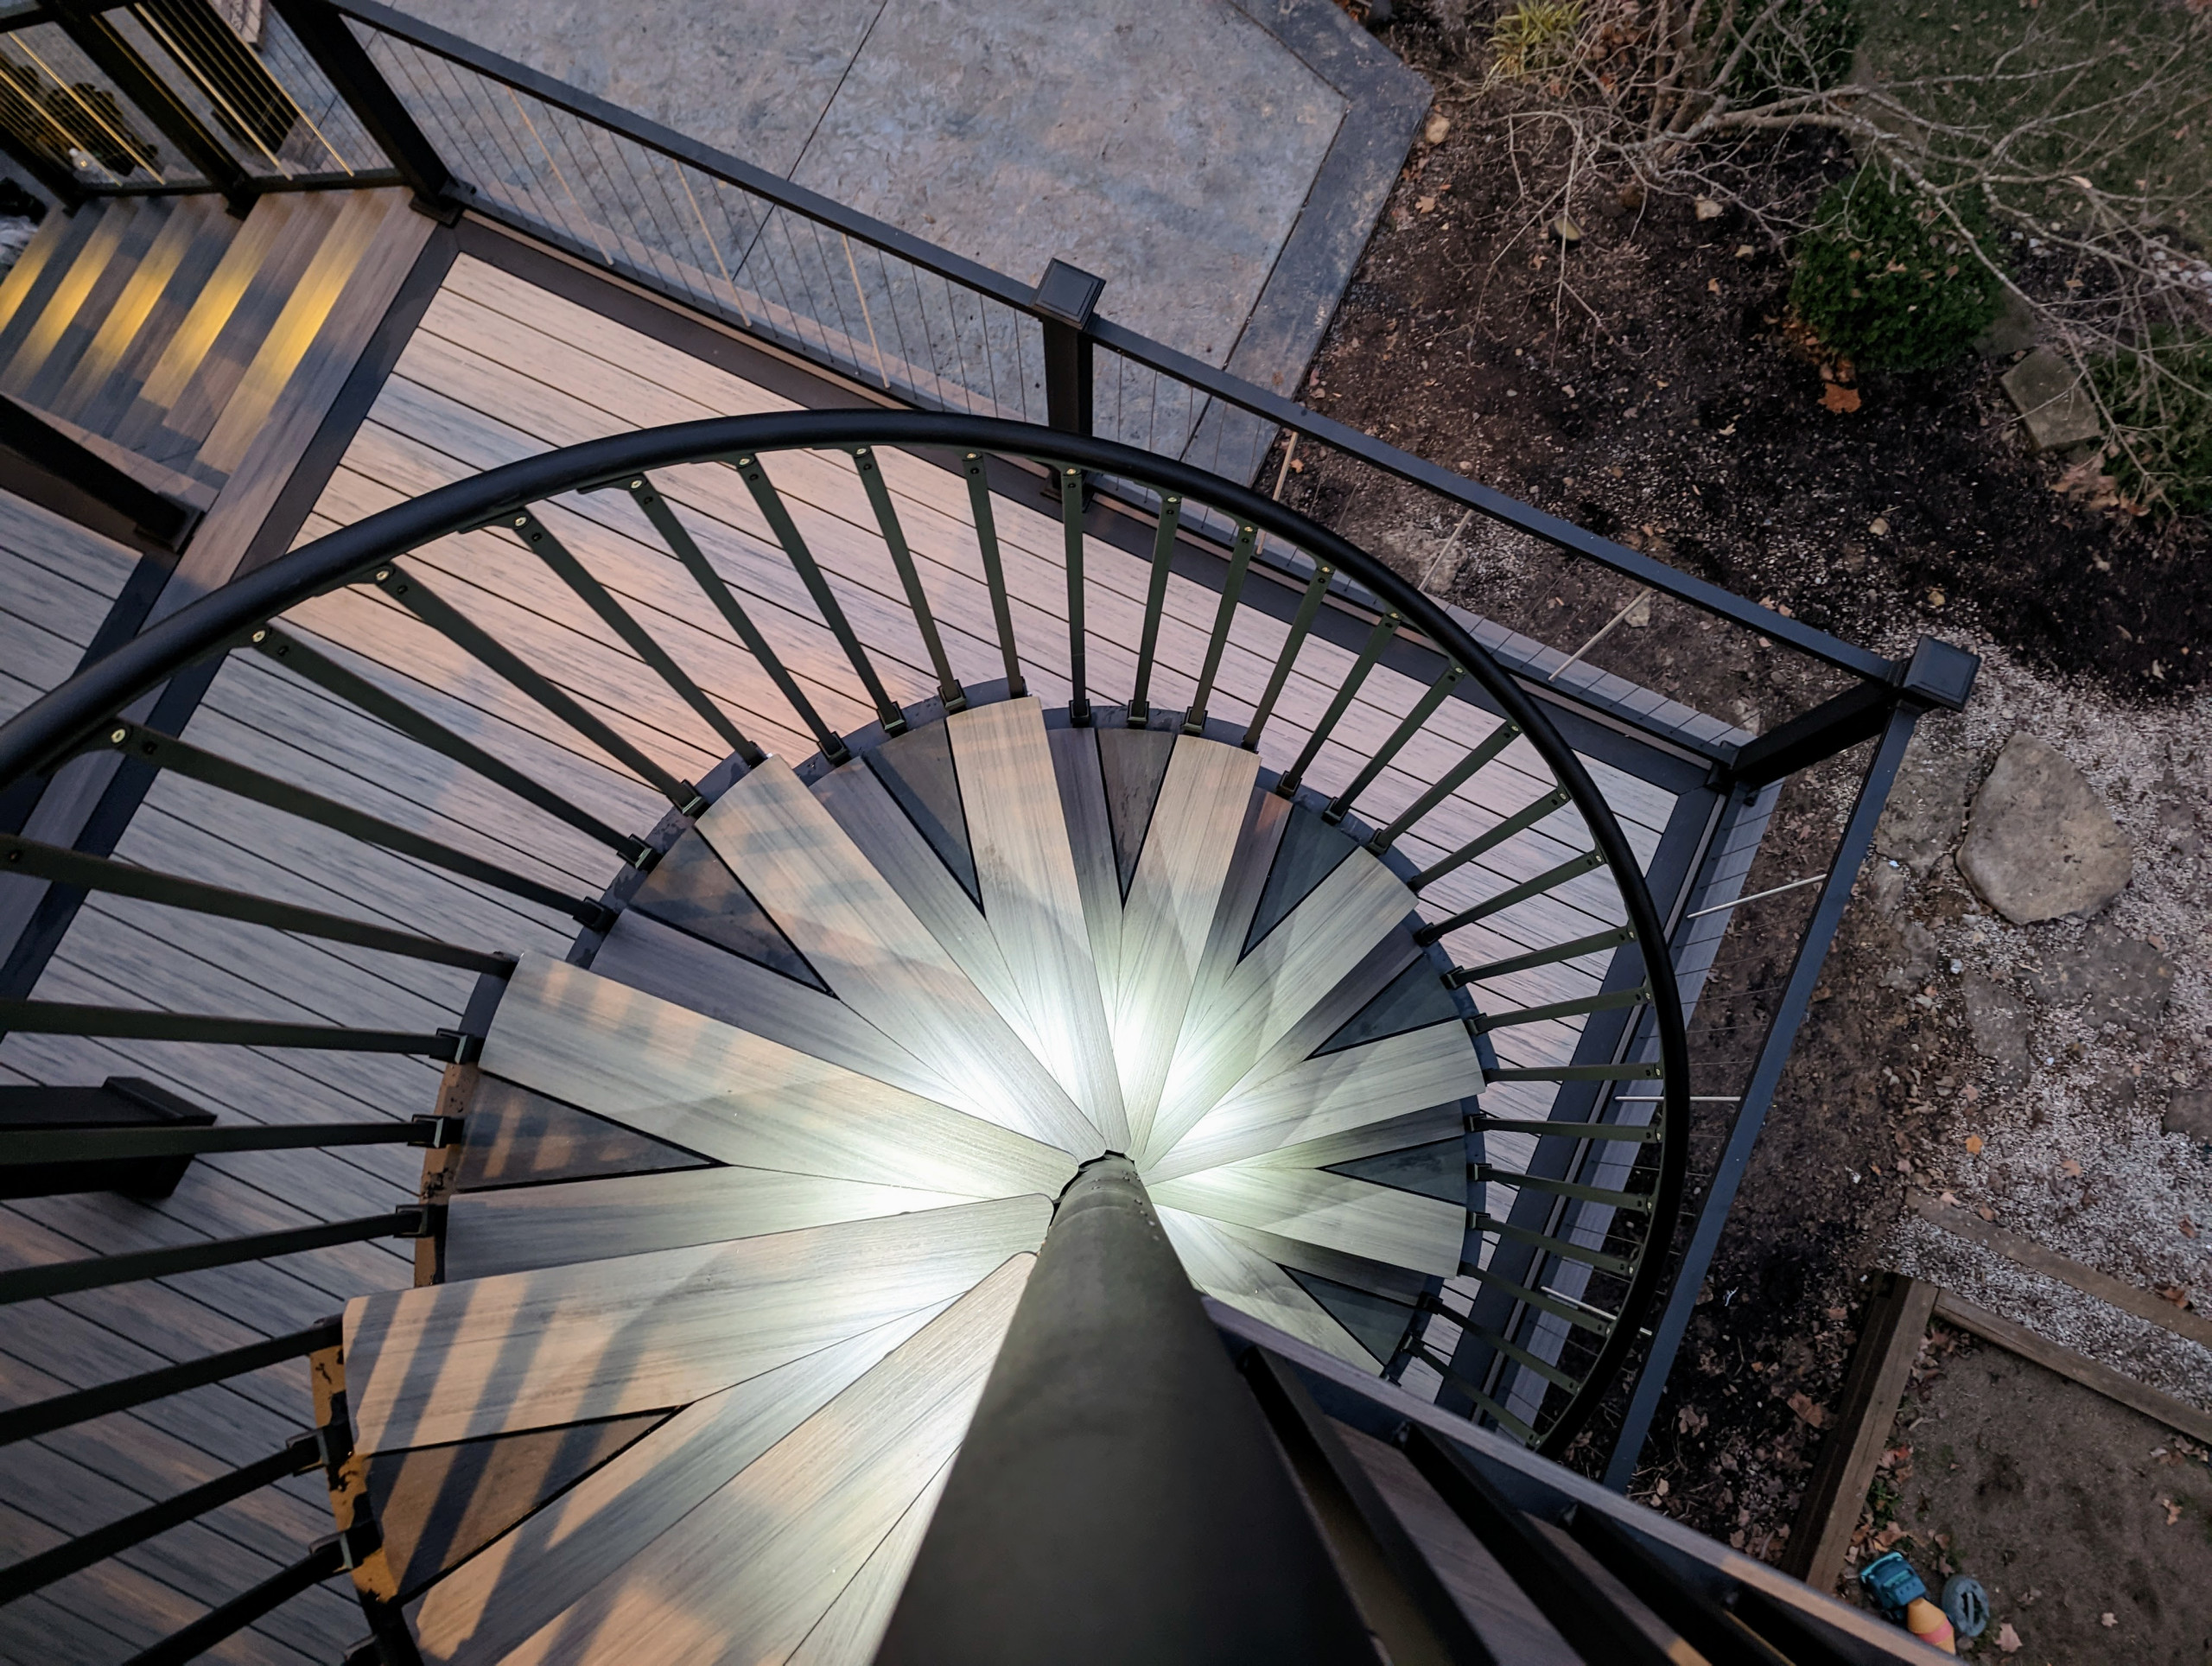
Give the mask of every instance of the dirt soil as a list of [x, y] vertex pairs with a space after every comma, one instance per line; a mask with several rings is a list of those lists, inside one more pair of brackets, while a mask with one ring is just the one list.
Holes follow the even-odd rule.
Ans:
[[1895, 1548], [1936, 1587], [1952, 1571], [1978, 1579], [1988, 1594], [1992, 1618], [1985, 1636], [1961, 1653], [2056, 1666], [2093, 1666], [2119, 1660], [2197, 1666], [2212, 1660], [2212, 1585], [2202, 1575], [2212, 1557], [2212, 1475], [2206, 1448], [2046, 1369], [1938, 1324], [1930, 1331], [1899, 1412], [1857, 1543], [1861, 1561]]
[[[1940, 372], [1857, 375], [1845, 397], [1786, 326], [1787, 258], [1728, 215], [1585, 178], [1567, 205], [1582, 238], [1566, 249], [1526, 212], [1560, 180], [1538, 132], [1486, 122], [1478, 105], [1444, 99], [1449, 134], [1415, 150], [1304, 390], [1314, 408], [1856, 642], [1894, 655], [1936, 633], [1985, 656], [1975, 704], [1923, 722], [1904, 784], [1850, 909], [1707, 1281], [1632, 1494], [1769, 1561], [1779, 1557], [1851, 1351], [1869, 1273], [1914, 1262], [1902, 1205], [1916, 1186], [2176, 1302], [2212, 1303], [2212, 1145], [2162, 1130], [2171, 1108], [2212, 1086], [2212, 528], [2130, 515], [2069, 484], [2068, 461], [2030, 453], [1996, 380], [2012, 356], [1974, 357]], [[1952, 861], [1974, 787], [2016, 728], [2063, 749], [2110, 806], [2135, 850], [2135, 881], [2098, 919], [2012, 926], [1973, 893]], [[1463, 607], [1564, 645], [1581, 642], [1631, 601], [1635, 586], [1512, 535], [1407, 511], [1330, 459], [1300, 467], [1285, 494]], [[1835, 677], [1664, 603], [1613, 633], [1592, 661], [1754, 730], [1815, 703]], [[1758, 1041], [1815, 894], [1806, 890], [1739, 912], [1692, 1033], [1700, 1092], [1732, 1091]], [[1823, 867], [1866, 763], [1863, 748], [1787, 786], [1747, 892]], [[2063, 1305], [2019, 1319], [2171, 1391], [2212, 1405], [2212, 1351], [2157, 1358]], [[2046, 972], [2118, 945], [2162, 957], [2171, 975], [2122, 1021], [2068, 1001]], [[1445, 88], [1471, 5], [1404, 5], [1383, 37]], [[1783, 146], [1768, 170], [1773, 197], [1803, 201], [1853, 164], [1819, 143]], [[2039, 1580], [2073, 1610], [2128, 1576], [2099, 1555]], [[1696, 1130], [1691, 1174], [1707, 1174], [1726, 1129], [1716, 1116]], [[1609, 1446], [1602, 1426], [1569, 1459], [1594, 1472]], [[2074, 1472], [2055, 1458], [2032, 1486], [2059, 1488]], [[2101, 1657], [2201, 1660], [2131, 1649]]]

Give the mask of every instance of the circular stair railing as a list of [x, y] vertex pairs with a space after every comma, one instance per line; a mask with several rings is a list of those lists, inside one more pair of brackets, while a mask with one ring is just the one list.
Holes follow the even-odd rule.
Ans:
[[[1374, 859], [1398, 886], [1390, 1002], [1431, 1025], [1443, 1008], [1467, 1038], [1466, 1092], [1443, 1106], [1342, 1115], [1329, 1127], [1357, 1134], [1334, 1172], [1390, 1183], [1391, 1140], [1418, 1141], [1427, 1176], [1446, 1172], [1465, 1218], [1456, 1266], [1373, 1267], [1369, 1305], [1404, 1328], [1368, 1351], [1382, 1374], [1553, 1453], [1569, 1441], [1618, 1367], [1656, 1283], [1681, 1198], [1688, 1097], [1683, 1022], [1662, 928], [1633, 849], [1588, 773], [1543, 712], [1444, 610], [1376, 559], [1296, 512], [1224, 479], [1112, 443], [996, 420], [870, 410], [725, 418], [619, 436], [543, 455], [429, 491], [308, 544], [180, 610], [0, 727], [0, 792], [90, 753], [115, 752], [227, 795], [243, 812], [296, 817], [576, 922], [571, 962], [584, 966], [655, 865], [767, 756], [685, 661], [691, 640], [664, 641], [557, 534], [571, 493], [629, 498], [667, 571], [745, 652], [819, 752], [796, 776], [819, 784], [839, 765], [954, 715], [1064, 686], [1052, 725], [1193, 736], [1260, 758], [1239, 797], [1299, 824], [1315, 874], [1332, 840]], [[595, 899], [276, 777], [124, 715], [188, 666], [232, 654], [257, 655], [482, 782], [510, 816], [521, 805], [607, 848], [614, 881]], [[477, 1056], [487, 1009], [518, 963], [503, 944], [462, 945], [395, 925], [9, 836], [5, 871], [479, 973], [478, 997], [434, 1034], [30, 999], [0, 1002], [0, 1033], [406, 1053], [454, 1064]], [[373, 589], [668, 803], [657, 828], [618, 828], [575, 792], [440, 722], [288, 611], [354, 586]], [[580, 685], [589, 668], [543, 662], [452, 601], [418, 554], [456, 533], [518, 539], [729, 755], [695, 785], [620, 722], [626, 690]], [[1098, 556], [1085, 555], [1089, 493], [1103, 489], [1156, 520], [1137, 641], [1113, 645], [1135, 674], [1110, 689], [1093, 669]], [[868, 550], [819, 560], [773, 480], [805, 452], [855, 472], [874, 522]], [[886, 473], [890, 451], [941, 458], [967, 481], [966, 549], [911, 549]], [[706, 531], [686, 465], [732, 467], [783, 567], [776, 595], [726, 559], [727, 525]], [[1022, 600], [1000, 540], [1009, 484], [1059, 524], [1057, 619]], [[92, 1262], [0, 1275], [7, 1300], [144, 1274]], [[1189, 593], [1193, 528], [1220, 529], [1197, 631], [1171, 618], [1170, 589]], [[878, 664], [888, 607], [910, 659], [936, 694], [902, 706]], [[836, 647], [797, 666], [771, 640], [773, 621], [808, 605]], [[168, 1136], [165, 1151], [308, 1142], [213, 1129]], [[1278, 710], [1293, 677], [1320, 679], [1326, 708], [1294, 723]], [[950, 562], [971, 598], [961, 638], [940, 614]], [[1359, 1256], [1319, 1251], [1294, 1274], [1357, 1280]], [[1465, 1198], [1436, 1156], [1440, 1127], [1465, 1148]], [[275, 1233], [200, 1263], [312, 1246]], [[1325, 607], [1363, 631], [1356, 654], [1319, 628]], [[1603, 1057], [1573, 1051], [1595, 1014], [1614, 1039]], [[1395, 1033], [1382, 1020], [1337, 1028], [1341, 1047]], [[429, 1208], [358, 1231], [429, 1231]], [[1250, 674], [1233, 697], [1223, 677], [1231, 648]], [[844, 734], [830, 719], [857, 707], [876, 721]], [[416, 1117], [414, 1143], [442, 1144], [449, 1131]], [[883, 581], [862, 597], [851, 572], [864, 559]], [[1156, 691], [1190, 688], [1183, 711], [1158, 709]], [[1548, 977], [1582, 993], [1524, 1001]], [[998, 674], [956, 676], [960, 656]]]

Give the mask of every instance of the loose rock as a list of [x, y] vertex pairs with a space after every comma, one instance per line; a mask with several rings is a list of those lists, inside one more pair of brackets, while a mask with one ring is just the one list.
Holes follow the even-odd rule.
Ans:
[[2117, 1022], [2133, 1031], [2145, 1032], [2154, 1027], [2170, 998], [2175, 976], [2171, 958], [2148, 942], [2133, 938], [2101, 922], [2090, 929], [2078, 946], [2047, 952], [2040, 967], [2027, 973], [2027, 983], [2038, 1000], [2052, 1007], [2071, 1007], [2088, 1000], [2092, 1023]]
[[2101, 437], [2102, 424], [2093, 398], [2082, 385], [2074, 367], [2049, 349], [2038, 348], [2000, 378], [2005, 392], [2020, 413], [2036, 450], [2059, 450]]
[[1956, 758], [1942, 757], [1916, 744], [1908, 753], [1877, 830], [1875, 848], [1883, 855], [1897, 860], [1916, 877], [1924, 878], [1957, 847], [1967, 813], [1969, 777]]
[[2032, 735], [2019, 732], [2008, 740], [1975, 798], [1957, 864], [1975, 891], [2012, 923], [2024, 925], [2073, 914], [2091, 914], [2123, 890], [2132, 875], [2132, 854], [2126, 838], [2094, 790], [2063, 754]]
[[2212, 1143], [2212, 1090], [2177, 1090], [2171, 1097], [2161, 1122], [2162, 1132], [2181, 1135], [2200, 1142]]

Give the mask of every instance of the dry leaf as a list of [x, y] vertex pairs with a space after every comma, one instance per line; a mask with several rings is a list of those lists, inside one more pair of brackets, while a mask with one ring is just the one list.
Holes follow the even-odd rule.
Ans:
[[2001, 1624], [1996, 1640], [1998, 1648], [2003, 1652], [2009, 1655], [2018, 1651], [2024, 1645], [2015, 1629], [2010, 1622]]
[[2063, 1160], [2060, 1166], [2063, 1172], [2069, 1178], [2079, 1178], [2083, 1171], [2082, 1166], [2077, 1160], [2069, 1158]]
[[1856, 389], [1836, 383], [1827, 383], [1824, 388], [1822, 404], [1827, 410], [1838, 413], [1849, 413], [1859, 410], [1861, 404], [1860, 396]]
[[2153, 1287], [2158, 1294], [2183, 1311], [2187, 1311], [2192, 1305], [2190, 1294], [2185, 1288], [2171, 1284], [2158, 1284]]
[[1719, 218], [1724, 212], [1723, 206], [1714, 200], [1707, 197], [1699, 197], [1694, 200], [1694, 211], [1696, 219], [1700, 221], [1705, 221]]
[[1426, 214], [1433, 211], [1437, 205], [1437, 199], [1433, 196], [1423, 196], [1416, 200], [1415, 206], [1417, 212]]
[[1968, 1154], [1977, 1155], [1984, 1149], [1984, 1142], [1979, 1135], [1968, 1134], [1964, 1141], [1965, 1148]]
[[1789, 1397], [1788, 1402], [1792, 1411], [1808, 1425], [1816, 1428], [1824, 1427], [1827, 1415], [1825, 1408], [1813, 1402], [1802, 1390], [1792, 1393]]
[[1432, 145], [1440, 144], [1449, 134], [1451, 124], [1449, 118], [1440, 112], [1430, 115], [1423, 132], [1426, 142]]
[[1994, 1219], [1994, 1213], [1993, 1210], [1985, 1205], [1976, 1209], [1975, 1212], [1980, 1218], [1986, 1222], [1993, 1223]]
[[2110, 1612], [2104, 1612], [2100, 1614], [2100, 1625], [2107, 1629], [2115, 1628], [2118, 1623], [2115, 1614]]
[[1939, 1194], [1938, 1201], [1946, 1206], [1961, 1206], [1961, 1201], [1952, 1191], [1945, 1190]]
[[2169, 1497], [2161, 1497], [2158, 1501], [2166, 1511], [2166, 1525], [2171, 1527], [2179, 1522], [2182, 1513], [2182, 1506]]

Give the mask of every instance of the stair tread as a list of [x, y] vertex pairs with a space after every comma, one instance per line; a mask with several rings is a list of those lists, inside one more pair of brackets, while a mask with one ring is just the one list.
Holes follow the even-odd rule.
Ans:
[[724, 1165], [662, 1173], [605, 1177], [459, 1195], [449, 1205], [448, 1250], [444, 1270], [448, 1280], [461, 1280], [804, 1229], [982, 1201], [977, 1196]]
[[1050, 1200], [1034, 1195], [355, 1298], [344, 1314], [349, 1399], [359, 1450], [372, 1453], [685, 1404], [969, 1288], [1012, 1256], [1037, 1247], [1050, 1215]]
[[[587, 1658], [616, 1636], [631, 1666], [685, 1666], [701, 1659], [781, 1659], [799, 1644], [955, 1453], [982, 1390], [1033, 1258], [1013, 1258], [696, 1505], [529, 1640], [528, 1655], [546, 1663]], [[794, 1511], [795, 1497], [814, 1507]]]
[[429, 1588], [416, 1614], [416, 1634], [426, 1661], [499, 1660], [611, 1574], [951, 1305], [947, 1297], [696, 1401], [584, 1480], [551, 1509], [525, 1519], [491, 1555], [474, 1558]]
[[1114, 1048], [1090, 946], [1085, 915], [1039, 703], [1032, 696], [970, 708], [946, 719], [985, 914], [1028, 1020], [1023, 1028], [1035, 1052], [1090, 1122], [1102, 1148], [1124, 1149], [1129, 1137]]
[[943, 1103], [544, 957], [531, 956], [514, 972], [480, 1058], [485, 1071], [725, 1163], [989, 1197], [1033, 1190], [1056, 1193], [1075, 1167], [1064, 1152]]
[[748, 773], [702, 815], [697, 827], [837, 995], [915, 1055], [957, 1093], [961, 1109], [1088, 1158], [1100, 1148], [1096, 1129], [845, 832], [780, 760], [771, 757]]

